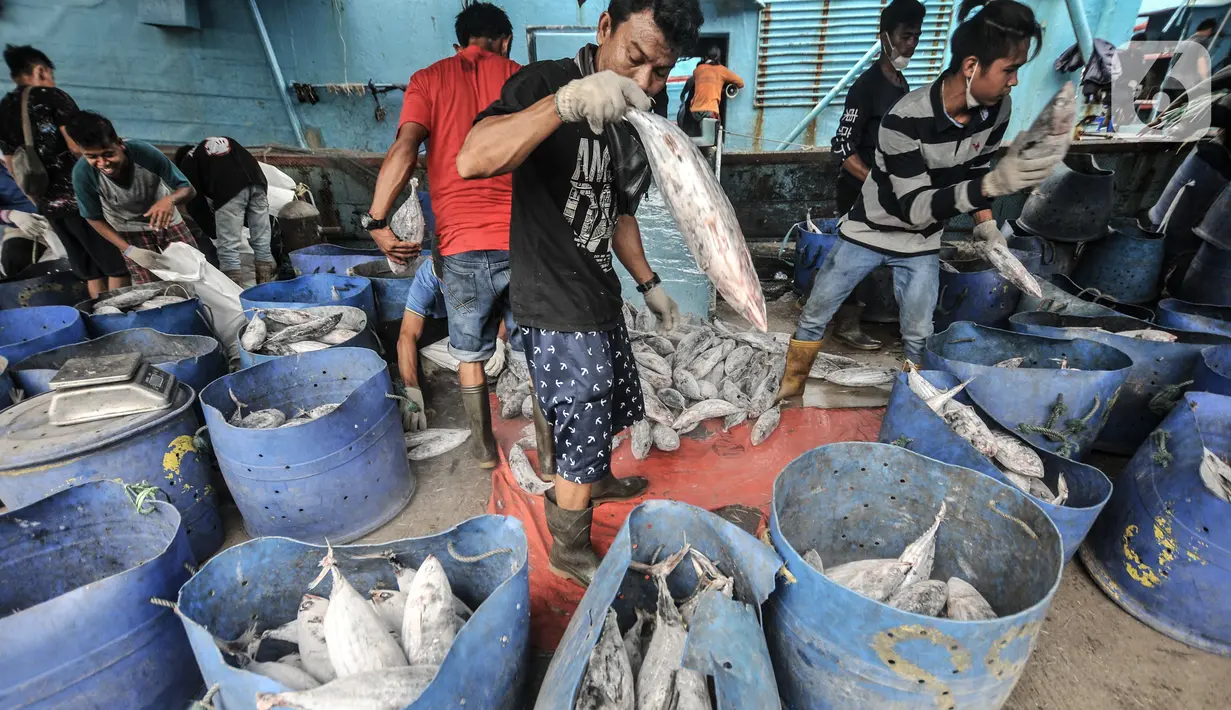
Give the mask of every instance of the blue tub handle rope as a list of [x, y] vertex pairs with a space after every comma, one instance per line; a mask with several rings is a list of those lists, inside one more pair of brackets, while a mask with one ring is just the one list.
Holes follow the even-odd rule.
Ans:
[[946, 309], [943, 305], [948, 284], [942, 287], [937, 303], [936, 311], [944, 315], [948, 315], [959, 309], [967, 296], [969, 289], [965, 288], [955, 297], [955, 301], [952, 308]]
[[459, 562], [470, 564], [476, 563], [501, 554], [512, 554], [513, 548], [500, 548], [492, 550], [472, 556], [461, 555], [455, 549], [453, 541], [448, 541], [447, 545], [447, 549], [451, 557]]
[[134, 505], [137, 512], [144, 515], [153, 512], [153, 507], [146, 508], [145, 506], [148, 501], [152, 499], [156, 500], [157, 493], [161, 492], [157, 487], [143, 481], [125, 485], [125, 490]]
[[798, 223], [796, 223], [791, 225], [781, 241], [778, 253], [778, 258], [781, 259], [791, 235], [798, 227]]
[[220, 690], [220, 683], [215, 683], [205, 693], [201, 700], [192, 702], [188, 710], [217, 710], [216, 706], [212, 703], [213, 699]]

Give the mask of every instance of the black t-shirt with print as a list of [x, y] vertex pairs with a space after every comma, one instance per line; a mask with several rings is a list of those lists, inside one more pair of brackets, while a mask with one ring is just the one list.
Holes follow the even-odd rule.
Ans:
[[[61, 89], [46, 87], [34, 87], [30, 89], [29, 104], [32, 131], [36, 151], [49, 177], [48, 188], [39, 205], [40, 211], [47, 216], [57, 217], [78, 212], [72, 181], [72, 174], [77, 158], [71, 153], [60, 129], [79, 109], [74, 100]], [[21, 100], [22, 88], [17, 88], [0, 99], [0, 151], [9, 156], [25, 143], [22, 129]]]
[[[542, 142], [514, 172], [510, 235], [511, 299], [514, 318], [522, 326], [570, 332], [612, 329], [620, 322], [622, 300], [619, 280], [613, 266], [611, 244], [623, 200], [617, 187], [607, 132], [596, 137], [585, 122], [564, 125]], [[498, 100], [475, 119], [520, 112], [572, 81], [583, 76], [575, 59], [529, 63], [507, 81]], [[627, 124], [619, 124], [615, 130], [628, 131]]]

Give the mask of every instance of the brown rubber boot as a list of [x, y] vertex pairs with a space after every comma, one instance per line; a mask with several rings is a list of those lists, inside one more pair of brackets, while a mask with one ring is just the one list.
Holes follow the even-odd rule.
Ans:
[[245, 285], [242, 270], [234, 270], [232, 271], [223, 271], [224, 275], [242, 288], [245, 288]]
[[792, 338], [786, 356], [787, 360], [785, 369], [778, 392], [775, 396], [775, 401], [780, 401], [786, 398], [802, 394], [803, 390], [814, 360], [821, 347], [823, 341], [802, 341]]
[[540, 479], [546, 481], [553, 481], [556, 475], [556, 465], [554, 453], [554, 433], [551, 426], [547, 422], [545, 416], [540, 407], [538, 400], [533, 398], [533, 419], [534, 423], [538, 458], [538, 471]]
[[277, 276], [278, 268], [276, 263], [272, 262], [255, 262], [255, 275], [257, 284], [261, 284], [277, 280]]
[[592, 506], [582, 511], [563, 510], [556, 504], [553, 490], [548, 490], [544, 496], [545, 516], [548, 529], [553, 538], [549, 556], [549, 568], [552, 573], [575, 582], [583, 587], [588, 587], [601, 562], [591, 546], [591, 530], [594, 510]]
[[591, 495], [591, 504], [596, 506], [602, 503], [632, 499], [641, 495], [648, 487], [648, 479], [640, 476], [633, 476], [618, 478], [610, 474], [592, 484]]
[[488, 385], [485, 381], [482, 385], [460, 387], [464, 407], [470, 427], [470, 451], [480, 468], [488, 469], [495, 468], [498, 462], [497, 446], [492, 427]]
[[839, 340], [854, 348], [869, 351], [880, 350], [883, 344], [880, 340], [874, 339], [863, 332], [861, 328], [860, 319], [865, 306], [860, 303], [843, 304], [839, 309], [836, 315], [836, 321], [833, 335]]

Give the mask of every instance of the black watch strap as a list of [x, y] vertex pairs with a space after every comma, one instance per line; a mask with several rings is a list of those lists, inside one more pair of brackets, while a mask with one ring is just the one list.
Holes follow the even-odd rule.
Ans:
[[361, 220], [363, 223], [364, 229], [369, 231], [377, 229], [382, 229], [388, 226], [388, 219], [378, 219], [371, 216], [370, 213], [364, 213]]
[[638, 284], [636, 288], [639, 293], [644, 294], [660, 284], [661, 280], [657, 273], [653, 273], [652, 277], [644, 283]]

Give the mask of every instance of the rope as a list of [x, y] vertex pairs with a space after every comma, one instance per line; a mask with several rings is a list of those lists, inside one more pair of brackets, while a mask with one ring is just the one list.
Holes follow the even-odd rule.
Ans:
[[1160, 416], [1165, 416], [1174, 408], [1181, 398], [1186, 388], [1194, 383], [1192, 379], [1178, 384], [1164, 386], [1156, 395], [1151, 398], [1148, 404], [1149, 410], [1153, 413]]
[[410, 412], [418, 412], [419, 409], [417, 404], [406, 397], [399, 395], [389, 393], [385, 393], [384, 397], [406, 403], [410, 408]]
[[156, 495], [159, 491], [158, 488], [144, 481], [125, 485], [125, 490], [136, 509], [141, 514], [150, 514], [155, 508], [153, 507], [145, 508], [145, 504], [152, 499], [156, 500]]
[[773, 143], [784, 145], [796, 146], [805, 150], [816, 150], [817, 146], [788, 141], [780, 140], [735, 132], [728, 130], [724, 128], [724, 134], [727, 136], [734, 136], [748, 138], [755, 140], [767, 141]]
[[890, 442], [890, 444], [898, 447], [907, 448], [912, 442], [913, 444], [914, 439], [909, 437], [904, 434], [896, 439]]
[[206, 431], [208, 427], [206, 426], [201, 426], [194, 432], [193, 439], [193, 445], [198, 453], [204, 453], [210, 451], [212, 447], [208, 438], [202, 436], [202, 432]]
[[1169, 452], [1166, 447], [1166, 441], [1172, 434], [1168, 431], [1163, 429], [1159, 429], [1152, 432], [1151, 437], [1157, 447], [1157, 451], [1151, 455], [1151, 460], [1156, 464], [1166, 468], [1174, 460], [1174, 455]]
[[[948, 315], [960, 308], [965, 299], [968, 295], [968, 288], [963, 288], [962, 292], [955, 298], [955, 302], [952, 308], [946, 309], [942, 306], [948, 285], [946, 284], [941, 290], [937, 303], [936, 311], [944, 315]], [[951, 341], [950, 345], [956, 342], [974, 342], [976, 338], [970, 338], [956, 341]]]
[[1067, 413], [1068, 409], [1063, 399], [1063, 393], [1057, 395], [1058, 397], [1044, 426], [1049, 429], [1054, 429], [1056, 425], [1059, 421], [1060, 417]]
[[177, 604], [174, 602], [155, 597], [151, 597], [148, 603], [158, 606], [178, 611]]
[[188, 571], [190, 575], [196, 575], [198, 570], [195, 566], [189, 563], [184, 563], [184, 568]]
[[513, 553], [513, 548], [501, 548], [493, 550], [473, 556], [460, 555], [455, 549], [453, 542], [449, 541], [447, 545], [447, 549], [451, 557], [460, 562], [467, 563], [476, 563], [500, 554]]
[[972, 337], [970, 338], [965, 338], [948, 341], [950, 345], [967, 343], [976, 342], [976, 338]]
[[1079, 419], [1071, 419], [1066, 422], [1066, 427], [1067, 431], [1073, 434], [1078, 434], [1086, 430], [1088, 424], [1098, 410], [1101, 404], [1101, 400], [1096, 392], [1093, 405], [1088, 413]]
[[218, 710], [212, 703], [213, 698], [216, 696], [220, 689], [220, 684], [217, 683], [209, 688], [201, 700], [193, 702], [188, 710]]
[[1043, 436], [1048, 439], [1055, 442], [1064, 442], [1067, 438], [1066, 434], [1049, 427], [1033, 425], [1028, 423], [1018, 423], [1018, 430], [1026, 434], [1035, 434]]

